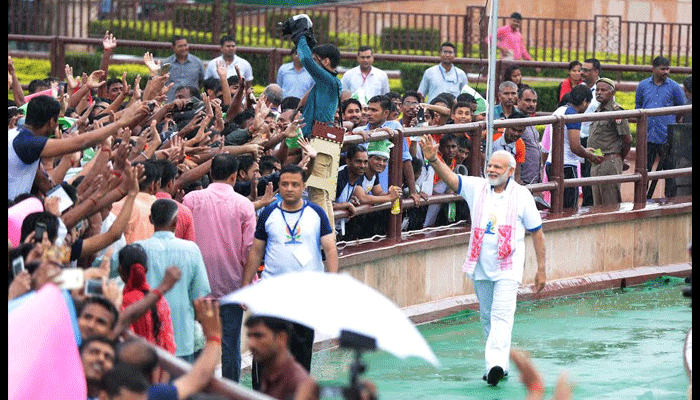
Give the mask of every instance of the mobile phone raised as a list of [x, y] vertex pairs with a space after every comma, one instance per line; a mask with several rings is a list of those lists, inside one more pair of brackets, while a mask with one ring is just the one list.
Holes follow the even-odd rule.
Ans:
[[61, 272], [57, 279], [62, 282], [60, 286], [62, 288], [71, 290], [72, 289], [78, 289], [83, 288], [84, 284], [84, 271], [79, 268], [64, 268]]
[[12, 260], [12, 264], [13, 276], [18, 276], [25, 268], [24, 264], [23, 257], [20, 256]]
[[85, 282], [84, 291], [85, 295], [90, 296], [101, 296], [103, 295], [102, 286], [102, 281], [100, 280], [86, 280]]
[[35, 231], [34, 240], [38, 242], [41, 242], [44, 234], [46, 231], [47, 227], [45, 223], [41, 222], [37, 222], [35, 226]]

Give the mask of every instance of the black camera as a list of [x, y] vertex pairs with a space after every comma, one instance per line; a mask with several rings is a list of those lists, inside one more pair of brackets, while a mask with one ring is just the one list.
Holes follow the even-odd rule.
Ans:
[[294, 44], [298, 44], [299, 39], [304, 36], [307, 38], [307, 42], [310, 48], [313, 48], [316, 44], [316, 42], [313, 31], [313, 23], [307, 14], [299, 14], [277, 24], [277, 28], [282, 36], [290, 36]]
[[[355, 358], [350, 367], [350, 381], [348, 386], [324, 386], [320, 388], [320, 398], [342, 398], [346, 400], [360, 400], [360, 395], [365, 386], [359, 380], [360, 375], [367, 371], [367, 367], [361, 359], [362, 351], [373, 351], [377, 349], [375, 338], [367, 336], [347, 330], [341, 330], [339, 341], [339, 348], [352, 349], [355, 353]], [[375, 395], [371, 395], [371, 399], [376, 399]]]

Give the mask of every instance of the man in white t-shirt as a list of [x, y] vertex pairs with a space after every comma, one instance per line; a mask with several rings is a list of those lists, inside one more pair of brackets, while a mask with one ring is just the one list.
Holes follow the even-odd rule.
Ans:
[[544, 288], [546, 279], [545, 268], [545, 245], [540, 216], [531, 193], [512, 179], [515, 168], [515, 160], [511, 153], [501, 150], [493, 153], [487, 165], [487, 178], [457, 175], [437, 155], [437, 146], [431, 136], [425, 135], [420, 142], [425, 158], [435, 170], [436, 174], [456, 193], [466, 200], [471, 211], [472, 228], [467, 256], [463, 269], [474, 284], [474, 289], [480, 305], [480, 318], [486, 338], [484, 379], [494, 387], [508, 373], [510, 346], [518, 286], [522, 281], [525, 258], [525, 230], [532, 234], [538, 264], [535, 279], [535, 289], [539, 292]]
[[221, 38], [221, 56], [215, 58], [208, 63], [204, 76], [204, 80], [211, 78], [218, 78], [217, 69], [217, 62], [224, 62], [227, 68], [227, 78], [237, 75], [235, 68], [237, 65], [246, 82], [246, 87], [251, 87], [253, 80], [253, 74], [251, 65], [248, 61], [236, 55], [236, 43], [234, 37], [226, 35]]
[[[270, 205], [265, 208], [258, 219], [254, 239], [244, 271], [243, 286], [250, 285], [259, 267], [264, 261], [264, 269], [261, 276], [263, 280], [285, 274], [306, 271], [338, 273], [338, 256], [335, 244], [335, 234], [324, 209], [302, 197], [305, 187], [302, 169], [295, 164], [287, 164], [279, 172], [279, 192], [283, 200]], [[291, 338], [290, 349], [295, 358], [306, 370], [310, 371], [314, 333], [312, 329], [299, 324], [293, 324], [296, 334]], [[253, 365], [253, 388], [259, 383], [259, 365]], [[324, 261], [321, 250], [325, 256]]]
[[372, 66], [374, 60], [372, 49], [368, 46], [362, 46], [358, 49], [357, 60], [359, 65], [345, 72], [341, 81], [343, 89], [354, 94], [358, 89], [362, 89], [368, 98], [380, 95], [384, 95], [390, 91], [388, 77], [384, 71]]

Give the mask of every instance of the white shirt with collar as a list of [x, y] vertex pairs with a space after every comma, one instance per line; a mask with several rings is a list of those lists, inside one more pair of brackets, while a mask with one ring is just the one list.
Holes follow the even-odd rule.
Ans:
[[[252, 67], [248, 61], [236, 55], [235, 54], [232, 63], [227, 66], [227, 78], [236, 75], [235, 65], [237, 65], [246, 82], [253, 81], [253, 76]], [[217, 61], [224, 61], [223, 55], [210, 61], [207, 66], [204, 76], [204, 80], [211, 78], [218, 78], [217, 69]]]
[[[595, 93], [596, 89], [595, 84], [590, 88], [593, 97], [588, 107], [583, 114], [593, 113], [597, 109], [600, 104], [596, 99], [596, 95]], [[589, 136], [589, 132], [591, 121], [586, 121], [581, 123], [580, 138], [586, 138]]]
[[382, 70], [372, 66], [368, 75], [364, 76], [359, 65], [345, 72], [341, 81], [343, 90], [349, 91], [353, 93], [361, 88], [368, 97], [368, 99], [378, 95], [384, 95], [390, 91], [387, 73]]

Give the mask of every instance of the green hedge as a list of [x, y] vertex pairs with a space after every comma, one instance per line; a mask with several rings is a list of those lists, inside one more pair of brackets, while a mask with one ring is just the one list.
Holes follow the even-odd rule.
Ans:
[[440, 48], [441, 38], [440, 30], [436, 29], [399, 28], [398, 28], [383, 28], [381, 32], [381, 50], [398, 49], [428, 50], [433, 51]]

